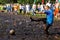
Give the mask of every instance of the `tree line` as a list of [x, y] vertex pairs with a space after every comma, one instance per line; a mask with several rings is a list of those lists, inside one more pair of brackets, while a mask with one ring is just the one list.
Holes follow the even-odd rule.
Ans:
[[[30, 4], [34, 3], [34, 1], [37, 3], [40, 2], [41, 4], [42, 0], [5, 0], [0, 0], [0, 4], [11, 3], [30, 3]], [[48, 1], [49, 0], [44, 0], [44, 2]], [[56, 0], [50, 0], [54, 2]]]

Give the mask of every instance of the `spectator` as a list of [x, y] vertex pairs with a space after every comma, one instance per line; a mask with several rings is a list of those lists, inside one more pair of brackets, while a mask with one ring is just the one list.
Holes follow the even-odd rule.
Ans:
[[12, 7], [10, 6], [12, 5], [8, 4], [6, 6], [7, 12], [11, 12]]
[[30, 5], [28, 3], [26, 6], [26, 13], [29, 13], [30, 9]]
[[20, 4], [19, 9], [20, 9], [20, 13], [22, 13], [22, 4]]
[[26, 8], [24, 4], [21, 6], [22, 12], [23, 13], [25, 13], [25, 8]]
[[56, 3], [55, 6], [54, 16], [56, 17], [56, 16], [59, 12], [58, 5], [59, 7], [59, 3]]
[[14, 4], [11, 4], [12, 9], [12, 13], [14, 10]]
[[32, 12], [34, 16], [35, 14], [36, 8], [36, 4], [33, 4], [32, 8]]
[[41, 11], [44, 11], [44, 4], [41, 4], [40, 9], [41, 7]]
[[3, 10], [6, 10], [6, 5], [4, 5], [3, 8]]
[[19, 6], [16, 4], [14, 4], [14, 11], [17, 15], [18, 13]]
[[40, 3], [38, 3], [37, 7], [38, 11], [41, 11]]
[[46, 4], [46, 6], [52, 7], [51, 6], [51, 4], [49, 0]]
[[32, 8], [35, 12], [36, 8], [36, 4], [33, 4]]

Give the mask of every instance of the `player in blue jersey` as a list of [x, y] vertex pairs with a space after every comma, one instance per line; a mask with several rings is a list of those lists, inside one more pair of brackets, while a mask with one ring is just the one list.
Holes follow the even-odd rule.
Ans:
[[43, 13], [46, 13], [47, 17], [46, 21], [46, 25], [47, 27], [45, 29], [46, 33], [49, 34], [48, 30], [51, 25], [52, 27], [54, 17], [53, 12], [50, 8], [49, 6], [45, 6], [45, 12]]

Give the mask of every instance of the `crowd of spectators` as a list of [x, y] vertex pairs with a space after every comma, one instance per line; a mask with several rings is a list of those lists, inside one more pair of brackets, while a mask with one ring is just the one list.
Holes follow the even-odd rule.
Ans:
[[[39, 12], [44, 12], [45, 8], [44, 10], [45, 6], [49, 6], [52, 11], [53, 11], [55, 17], [59, 12], [60, 14], [60, 3], [59, 2], [53, 3], [55, 4], [50, 3], [50, 1], [47, 2], [45, 4], [39, 3], [37, 4], [33, 3], [32, 5], [28, 3], [26, 4], [16, 4], [18, 3], [13, 4], [9, 4], [3, 5], [3, 9], [6, 10], [8, 11], [6, 12], [13, 12], [18, 13], [18, 12], [20, 13], [25, 12], [23, 13], [28, 13], [32, 12], [33, 16], [37, 10]], [[1, 11], [2, 7], [1, 4], [0, 6], [1, 6], [0, 9]]]

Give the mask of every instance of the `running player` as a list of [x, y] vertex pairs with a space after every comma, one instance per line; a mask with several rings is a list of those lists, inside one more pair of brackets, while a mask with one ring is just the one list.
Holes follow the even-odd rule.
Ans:
[[50, 8], [49, 6], [45, 6], [45, 12], [43, 13], [46, 13], [47, 17], [46, 21], [46, 25], [47, 27], [45, 29], [46, 33], [49, 34], [48, 30], [51, 25], [52, 27], [53, 21], [53, 16], [54, 18], [53, 12]]

